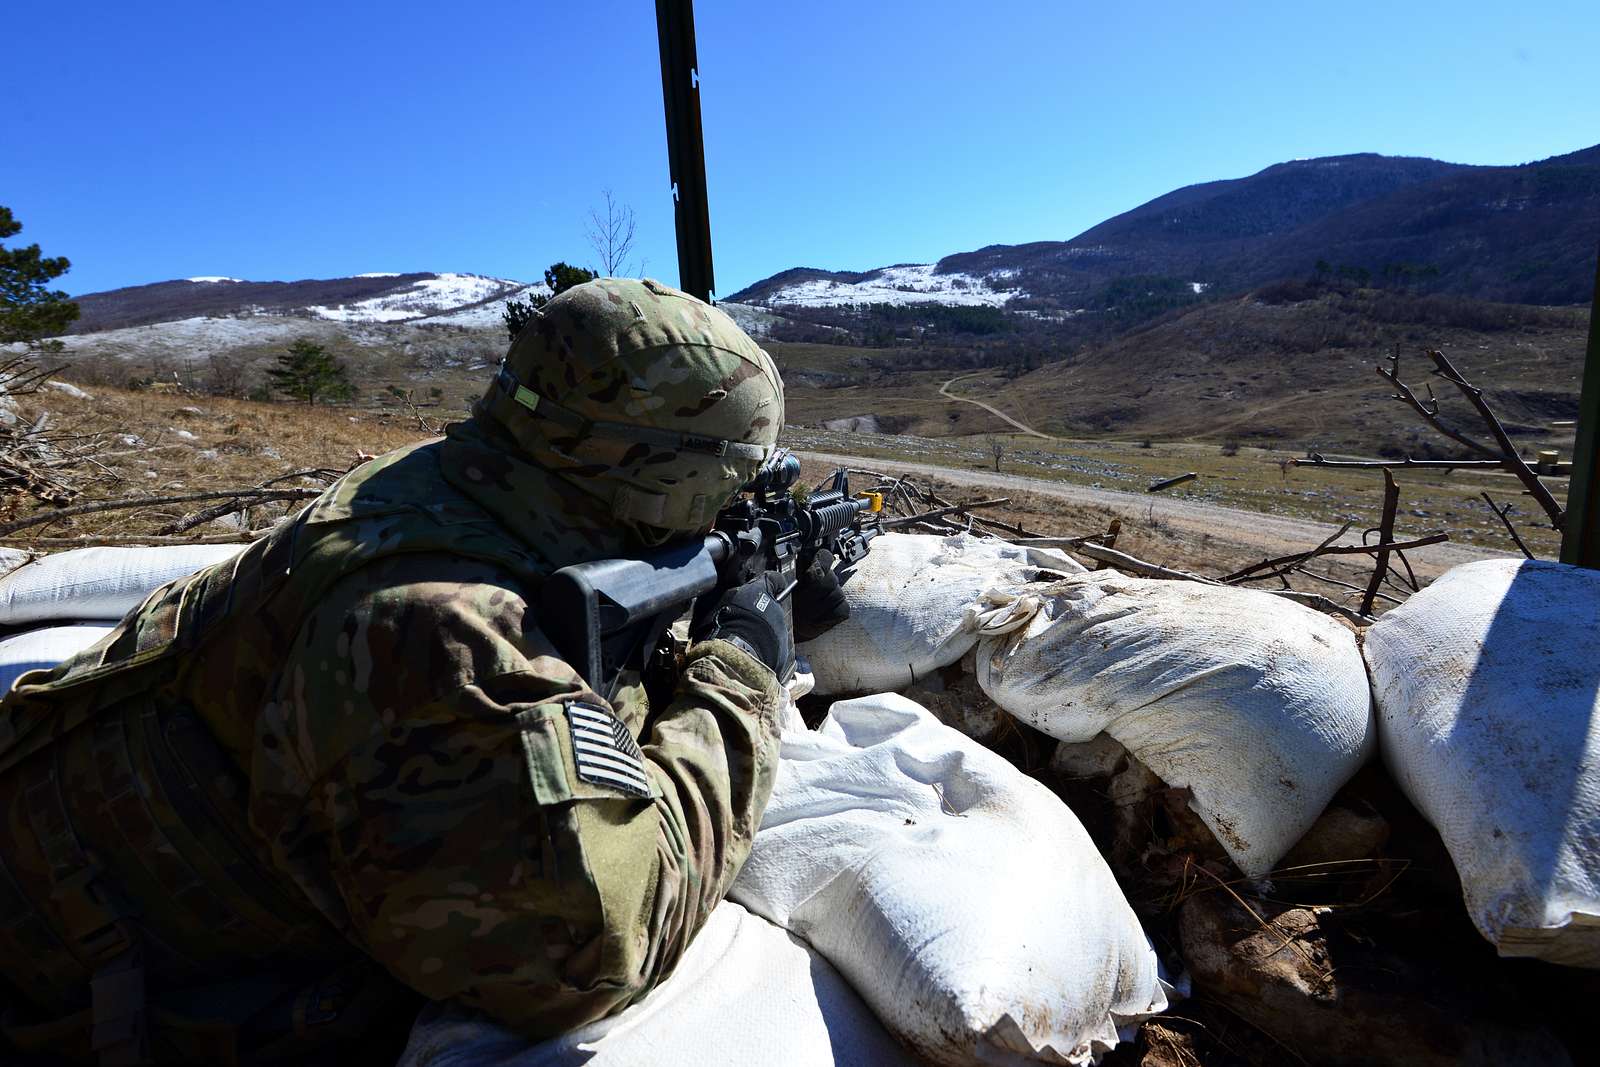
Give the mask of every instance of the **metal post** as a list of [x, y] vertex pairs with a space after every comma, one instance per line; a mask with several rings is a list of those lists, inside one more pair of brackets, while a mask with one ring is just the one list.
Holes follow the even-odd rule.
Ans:
[[1562, 562], [1600, 570], [1600, 492], [1596, 480], [1596, 469], [1600, 464], [1600, 255], [1597, 255], [1596, 283], [1589, 324], [1589, 334], [1566, 511], [1566, 516], [1560, 557]]
[[671, 181], [674, 198], [680, 289], [709, 302], [714, 284], [692, 0], [657, 0], [656, 7]]

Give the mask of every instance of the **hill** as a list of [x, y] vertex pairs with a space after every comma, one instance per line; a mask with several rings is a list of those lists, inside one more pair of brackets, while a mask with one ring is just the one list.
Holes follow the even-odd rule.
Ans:
[[1600, 233], [1600, 151], [1600, 146], [1517, 166], [1470, 166], [1419, 158], [1360, 154], [1282, 162], [1250, 176], [1183, 187], [1099, 224], [1069, 240], [993, 246], [946, 256], [935, 264], [905, 265], [860, 273], [802, 269], [782, 272], [732, 295], [734, 301], [793, 309], [911, 302], [986, 303], [1016, 311], [1090, 311], [1119, 280], [1140, 279], [1168, 287], [1225, 293], [1318, 271], [1425, 292], [1525, 303], [1564, 304], [1586, 300], [1592, 283], [1594, 248]]
[[415, 272], [366, 274], [345, 278], [291, 281], [248, 281], [219, 277], [181, 279], [76, 296], [82, 314], [70, 332], [81, 335], [195, 318], [222, 318], [270, 315], [352, 322], [384, 322], [472, 318], [473, 310], [483, 310], [491, 324], [498, 321], [500, 307], [506, 299], [532, 291], [545, 291], [545, 286], [472, 274]]

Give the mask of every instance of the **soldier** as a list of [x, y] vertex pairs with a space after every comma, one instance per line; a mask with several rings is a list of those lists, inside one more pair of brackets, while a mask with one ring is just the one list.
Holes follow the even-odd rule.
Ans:
[[[762, 582], [729, 591], [698, 619], [674, 691], [650, 708], [640, 679], [626, 677], [608, 702], [563, 661], [549, 639], [567, 620], [538, 618], [536, 587], [553, 569], [700, 534], [772, 450], [783, 421], [782, 385], [770, 358], [719, 310], [655, 282], [601, 279], [562, 293], [518, 337], [472, 417], [436, 439], [385, 455], [347, 474], [294, 520], [234, 559], [160, 589], [97, 645], [54, 669], [27, 674], [0, 707], [0, 961], [8, 1006], [0, 1026], [16, 1051], [102, 1062], [256, 1063], [339, 1047], [415, 1010], [415, 998], [459, 1000], [536, 1039], [619, 1011], [667, 975], [745, 860], [776, 772], [778, 679], [793, 668], [792, 632]], [[803, 620], [814, 632], [841, 615], [842, 598], [814, 568]]]

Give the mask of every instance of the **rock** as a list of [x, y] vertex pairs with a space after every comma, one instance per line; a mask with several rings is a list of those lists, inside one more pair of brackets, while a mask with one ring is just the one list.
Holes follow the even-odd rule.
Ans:
[[1521, 1064], [1562, 1065], [1572, 1062], [1561, 1042], [1547, 1028], [1527, 1024], [1494, 990], [1427, 966], [1426, 956], [1444, 946], [1422, 946], [1421, 958], [1401, 956], [1344, 926], [1341, 914], [1326, 908], [1287, 907], [1252, 900], [1252, 912], [1220, 890], [1195, 893], [1182, 906], [1179, 919], [1180, 946], [1198, 995], [1217, 1001], [1309, 1063], [1334, 1065], [1403, 1063], [1415, 1067]]
[[1007, 717], [1005, 712], [996, 705], [978, 688], [971, 672], [952, 668], [940, 673], [951, 677], [932, 676], [903, 691], [908, 698], [932, 712], [938, 720], [982, 744], [991, 744], [1000, 733]]
[[91, 394], [67, 382], [56, 380], [49, 380], [46, 385], [76, 399], [88, 400], [92, 398]]
[[1277, 866], [1279, 870], [1351, 860], [1371, 859], [1379, 856], [1390, 838], [1390, 826], [1387, 820], [1374, 812], [1363, 812], [1336, 804], [1328, 809]]
[[1125, 747], [1105, 733], [1100, 733], [1087, 743], [1060, 742], [1054, 751], [1049, 766], [1050, 772], [1061, 778], [1072, 779], [1109, 778], [1125, 767], [1128, 753]]

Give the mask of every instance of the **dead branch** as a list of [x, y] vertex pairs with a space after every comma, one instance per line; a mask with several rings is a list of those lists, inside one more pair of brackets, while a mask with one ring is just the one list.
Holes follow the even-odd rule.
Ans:
[[1009, 498], [996, 498], [989, 500], [954, 505], [915, 515], [892, 519], [883, 523], [884, 529], [892, 529], [918, 522], [940, 519], [952, 514], [965, 513], [977, 508], [998, 506], [1009, 502]]
[[[1267, 560], [1219, 579], [1225, 584], [1265, 580], [1292, 572], [1311, 560], [1322, 556], [1364, 554], [1371, 554], [1423, 547], [1448, 541], [1448, 533], [1440, 532], [1402, 542], [1394, 542], [1384, 545], [1332, 545], [1331, 541], [1342, 535], [1349, 527], [1348, 523], [1331, 538], [1315, 548], [1304, 552]], [[1270, 573], [1255, 573], [1266, 569]]]
[[1486, 491], [1480, 494], [1494, 514], [1500, 519], [1508, 533], [1520, 551], [1529, 559], [1535, 558], [1524, 543], [1508, 516], [1514, 505], [1508, 503], [1503, 509], [1497, 506]]
[[1503, 468], [1503, 461], [1495, 459], [1433, 460], [1419, 460], [1407, 457], [1398, 462], [1381, 460], [1376, 461], [1330, 460], [1314, 452], [1305, 459], [1295, 461], [1297, 465], [1342, 469], [1421, 468], [1436, 469], [1475, 468]]
[[[1100, 543], [1104, 548], [1114, 549], [1121, 530], [1121, 517], [1112, 517], [1108, 529]], [[1098, 571], [1106, 568], [1109, 564], [1103, 560], [1097, 560], [1092, 570]]]
[[1506, 469], [1514, 473], [1548, 515], [1555, 530], [1561, 532], [1564, 526], [1564, 511], [1533, 470], [1522, 460], [1514, 443], [1485, 399], [1483, 390], [1467, 381], [1440, 350], [1428, 350], [1428, 354], [1436, 366], [1435, 373], [1458, 388], [1469, 400], [1490, 431], [1499, 447]]
[[1393, 531], [1398, 503], [1399, 491], [1390, 471], [1384, 469], [1385, 497], [1381, 522], [1378, 528], [1379, 544], [1373, 574], [1365, 590], [1359, 611], [1364, 616], [1371, 616], [1372, 607], [1389, 564], [1389, 546], [1393, 541]]
[[1152, 493], [1161, 491], [1199, 478], [1197, 472], [1188, 472], [1181, 475], [1156, 482], [1148, 486], [1147, 492]]
[[[1119, 550], [1107, 548], [1093, 539], [1057, 539], [1043, 538], [1032, 542], [1047, 547], [1041, 543], [1052, 540], [1064, 542], [1057, 547], [1069, 547], [1076, 554], [1108, 563], [1120, 570], [1160, 579], [1193, 581], [1210, 585], [1222, 585], [1217, 580], [1147, 562]], [[1066, 543], [1074, 540], [1079, 541], [1074, 545]]]
[[263, 503], [276, 500], [295, 500], [308, 499], [320, 495], [320, 490], [305, 488], [283, 489], [243, 489], [100, 501], [66, 507], [0, 524], [0, 538], [6, 538], [19, 530], [81, 515], [181, 503], [228, 499], [241, 500], [249, 499], [251, 503]]
[[1440, 415], [1438, 402], [1429, 387], [1429, 401], [1425, 404], [1419, 400], [1411, 388], [1399, 378], [1399, 353], [1398, 348], [1389, 356], [1390, 368], [1378, 367], [1376, 372], [1398, 390], [1393, 397], [1409, 405], [1440, 433], [1485, 456], [1497, 457], [1497, 452], [1488, 446], [1468, 436], [1443, 421]]
[[15, 542], [27, 547], [70, 548], [112, 546], [146, 546], [226, 544], [253, 541], [272, 533], [271, 527], [222, 535], [212, 535], [197, 537], [173, 537], [138, 535], [108, 535], [102, 536], [21, 538], [0, 536], [0, 543]]

